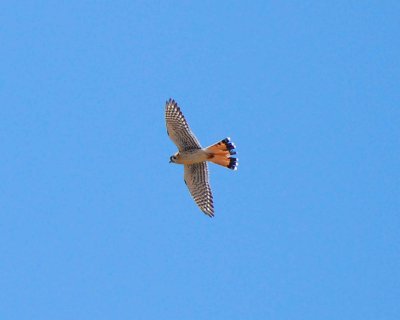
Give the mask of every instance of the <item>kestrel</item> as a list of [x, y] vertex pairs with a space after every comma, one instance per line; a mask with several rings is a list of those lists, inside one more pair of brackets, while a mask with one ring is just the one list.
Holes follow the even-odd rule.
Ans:
[[231, 156], [236, 154], [235, 146], [230, 140], [230, 138], [226, 138], [206, 148], [202, 148], [198, 140], [190, 129], [186, 120], [177, 104], [174, 100], [170, 99], [166, 102], [165, 113], [167, 132], [169, 136], [178, 148], [179, 151], [170, 157], [170, 163], [184, 164], [184, 180], [195, 202], [204, 213], [210, 217], [214, 216], [213, 198], [209, 182], [207, 161], [226, 167], [233, 170], [237, 170], [238, 163], [238, 159]]

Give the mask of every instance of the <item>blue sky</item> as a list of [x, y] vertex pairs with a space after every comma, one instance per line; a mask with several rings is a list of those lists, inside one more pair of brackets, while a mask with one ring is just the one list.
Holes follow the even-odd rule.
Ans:
[[[219, 1], [186, 2], [182, 1], [65, 1], [5, 1], [0, 4], [1, 19], [0, 84], [0, 214], [0, 319], [400, 319], [400, 272], [400, 166], [400, 93], [400, 6], [398, 1]], [[241, 163], [236, 173], [213, 164], [210, 168], [216, 215], [212, 220], [199, 211], [183, 183], [183, 168], [167, 162], [176, 149], [165, 132], [164, 103], [170, 97], [177, 100], [192, 128], [203, 145], [209, 145], [229, 135], [236, 144]]]

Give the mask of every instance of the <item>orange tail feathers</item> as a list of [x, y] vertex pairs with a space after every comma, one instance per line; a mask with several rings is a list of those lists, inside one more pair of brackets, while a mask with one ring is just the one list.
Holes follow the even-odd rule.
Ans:
[[238, 159], [231, 156], [236, 154], [236, 146], [231, 142], [229, 137], [222, 140], [217, 143], [206, 148], [206, 150], [210, 156], [209, 161], [228, 168], [232, 170], [237, 170], [238, 163]]

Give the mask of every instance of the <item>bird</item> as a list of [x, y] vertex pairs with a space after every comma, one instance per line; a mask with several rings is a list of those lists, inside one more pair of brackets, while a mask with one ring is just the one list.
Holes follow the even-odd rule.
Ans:
[[168, 135], [177, 147], [179, 151], [170, 157], [170, 163], [179, 164], [184, 165], [184, 181], [187, 186], [192, 197], [199, 208], [209, 217], [214, 217], [214, 208], [213, 197], [209, 181], [209, 175], [207, 162], [212, 162], [232, 170], [237, 170], [238, 164], [238, 158], [234, 157], [236, 154], [236, 147], [229, 137], [221, 140], [206, 148], [202, 148], [201, 144], [191, 130], [181, 110], [176, 101], [170, 98], [166, 101], [165, 110], [165, 116], [167, 131]]

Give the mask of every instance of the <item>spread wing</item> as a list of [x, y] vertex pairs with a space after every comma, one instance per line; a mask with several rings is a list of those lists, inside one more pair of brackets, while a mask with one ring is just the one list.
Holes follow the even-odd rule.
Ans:
[[180, 109], [175, 101], [170, 99], [166, 103], [165, 113], [167, 132], [172, 141], [174, 142], [180, 151], [186, 151], [196, 149], [201, 149], [201, 145], [195, 136], [190, 129]]
[[207, 163], [205, 162], [198, 163], [189, 165], [184, 165], [184, 179], [187, 186], [192, 196], [196, 203], [205, 214], [213, 218], [214, 214], [213, 197], [209, 183], [208, 170]]

